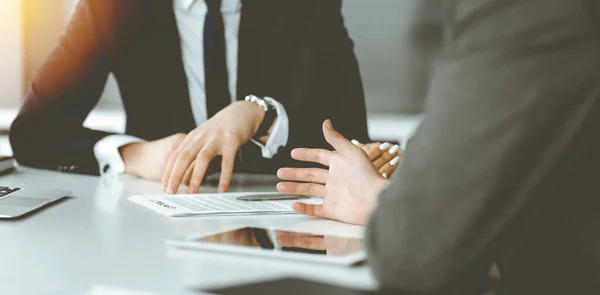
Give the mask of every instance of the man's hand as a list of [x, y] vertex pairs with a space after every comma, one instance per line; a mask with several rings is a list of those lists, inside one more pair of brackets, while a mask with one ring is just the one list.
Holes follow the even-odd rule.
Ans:
[[211, 161], [218, 156], [222, 156], [219, 192], [226, 192], [230, 184], [236, 155], [239, 148], [253, 137], [264, 118], [265, 112], [261, 107], [251, 102], [239, 101], [232, 104], [218, 113], [201, 126], [190, 132], [180, 145], [176, 148], [169, 158], [166, 168], [162, 177], [163, 189], [167, 192], [172, 194], [177, 192], [180, 184], [185, 183], [189, 180], [189, 193], [197, 193]]
[[148, 142], [133, 143], [120, 148], [120, 153], [125, 165], [125, 173], [135, 175], [144, 178], [156, 180], [160, 180], [167, 164], [167, 160], [170, 155], [180, 144], [184, 140], [186, 136], [185, 134], [176, 134], [159, 140]]
[[317, 168], [283, 168], [278, 171], [278, 175], [281, 179], [308, 182], [304, 183], [282, 182], [277, 185], [279, 192], [318, 197], [325, 199], [322, 205], [313, 205], [301, 203], [294, 203], [293, 208], [300, 213], [308, 215], [322, 217], [349, 223], [362, 225], [366, 224], [375, 206], [378, 194], [386, 185], [388, 181], [379, 174], [368, 157], [358, 146], [354, 145], [335, 130], [333, 128], [331, 121], [327, 120], [322, 126], [326, 141], [333, 146], [336, 152], [322, 149], [294, 149], [291, 157], [297, 160], [313, 162], [329, 166], [329, 170]]

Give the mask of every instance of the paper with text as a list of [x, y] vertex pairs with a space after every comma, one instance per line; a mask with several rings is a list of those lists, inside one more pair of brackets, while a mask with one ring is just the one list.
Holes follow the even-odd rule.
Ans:
[[[291, 207], [292, 203], [300, 201], [298, 200], [256, 201], [243, 201], [235, 199], [238, 197], [255, 194], [270, 194], [272, 193], [252, 192], [245, 192], [243, 193], [203, 194], [161, 195], [140, 195], [129, 197], [130, 200], [167, 216], [171, 217], [192, 216], [196, 215], [201, 216], [249, 215], [262, 214], [292, 214], [296, 213]], [[303, 203], [318, 204], [323, 202], [319, 199], [313, 198], [301, 200]]]

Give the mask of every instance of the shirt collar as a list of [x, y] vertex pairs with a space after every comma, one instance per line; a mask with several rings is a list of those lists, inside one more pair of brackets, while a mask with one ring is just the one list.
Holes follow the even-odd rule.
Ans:
[[200, 1], [198, 0], [178, 0], [179, 4], [183, 9], [188, 10], [193, 6], [196, 1]]

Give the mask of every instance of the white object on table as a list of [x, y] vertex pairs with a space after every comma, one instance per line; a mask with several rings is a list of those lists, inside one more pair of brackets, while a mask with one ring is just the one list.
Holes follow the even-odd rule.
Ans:
[[[250, 201], [238, 200], [236, 198], [258, 193], [254, 192], [239, 192], [237, 193], [195, 194], [186, 194], [170, 195], [166, 194], [152, 195], [141, 195], [133, 196], [129, 198], [132, 201], [166, 216], [173, 217], [198, 216], [229, 216], [252, 215], [268, 215], [297, 214], [290, 206], [299, 200], [258, 201]], [[301, 202], [315, 204], [322, 204], [322, 199], [303, 199]], [[268, 192], [262, 192], [258, 194], [271, 194], [279, 195], [278, 193]]]
[[[21, 220], [0, 223], [0, 236], [2, 240], [0, 255], [0, 294], [70, 294], [74, 290], [84, 291], [95, 285], [106, 285], [161, 294], [190, 294], [192, 290], [216, 288], [228, 285], [275, 279], [289, 276], [363, 289], [375, 289], [376, 283], [367, 267], [350, 268], [307, 264], [239, 256], [198, 253], [183, 257], [170, 257], [164, 241], [195, 233], [202, 234], [249, 226], [353, 237], [362, 237], [365, 228], [326, 220], [297, 215], [272, 216], [190, 217], [172, 219], [166, 218], [128, 200], [130, 195], [162, 194], [162, 183], [126, 176], [119, 176], [108, 183], [101, 178], [19, 167], [18, 172], [0, 177], [0, 184], [4, 186], [58, 189], [67, 189], [74, 192], [73, 197], [49, 207]], [[230, 191], [274, 191], [275, 177], [235, 175]], [[217, 192], [217, 184], [210, 184], [201, 188], [202, 193]]]

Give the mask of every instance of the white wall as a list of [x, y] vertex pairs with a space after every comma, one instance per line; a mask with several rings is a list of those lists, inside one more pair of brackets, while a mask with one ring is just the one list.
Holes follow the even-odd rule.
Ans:
[[7, 106], [17, 106], [23, 94], [24, 85], [23, 56], [22, 49], [23, 45], [22, 10], [21, 0], [0, 0], [0, 107]]
[[367, 108], [370, 113], [390, 113], [419, 112], [427, 89], [431, 57], [437, 52], [439, 41], [438, 12], [435, 5], [427, 5], [440, 0], [378, 0], [374, 1], [356, 0], [344, 0], [343, 12], [347, 29], [354, 42], [366, 94]]

